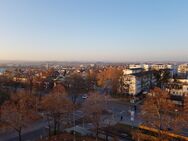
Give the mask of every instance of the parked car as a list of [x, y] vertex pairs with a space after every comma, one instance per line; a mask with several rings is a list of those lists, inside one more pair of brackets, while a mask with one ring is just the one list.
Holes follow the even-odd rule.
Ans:
[[86, 95], [85, 93], [82, 97], [82, 99], [87, 99], [88, 97], [87, 93]]

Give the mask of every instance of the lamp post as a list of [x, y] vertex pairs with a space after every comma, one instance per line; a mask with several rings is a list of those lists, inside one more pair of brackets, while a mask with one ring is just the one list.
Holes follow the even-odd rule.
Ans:
[[135, 115], [135, 97], [133, 95], [133, 98], [131, 100], [131, 112], [130, 110], [131, 118], [131, 125], [133, 129]]
[[132, 109], [131, 112], [131, 125], [133, 129], [134, 123], [134, 119], [135, 113]]

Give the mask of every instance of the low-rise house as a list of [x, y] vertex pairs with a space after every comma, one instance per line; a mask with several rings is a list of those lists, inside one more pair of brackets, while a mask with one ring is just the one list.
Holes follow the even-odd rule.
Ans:
[[13, 81], [24, 83], [25, 83], [29, 80], [25, 77], [13, 77]]

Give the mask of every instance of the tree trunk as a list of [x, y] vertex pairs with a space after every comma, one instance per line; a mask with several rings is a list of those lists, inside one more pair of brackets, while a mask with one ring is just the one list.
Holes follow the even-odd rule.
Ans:
[[97, 127], [96, 132], [96, 141], [98, 141], [98, 136], [99, 132]]
[[18, 131], [19, 137], [19, 141], [22, 141], [21, 131], [22, 130]]
[[108, 132], [106, 132], [106, 137], [105, 141], [108, 141]]
[[48, 129], [49, 138], [51, 135], [51, 127], [52, 126], [48, 125], [49, 128]]
[[57, 132], [59, 135], [60, 129], [60, 119], [57, 124]]
[[57, 133], [57, 123], [55, 119], [54, 121], [54, 135], [58, 134]]
[[1, 109], [2, 111], [1, 105], [0, 107], [0, 123], [2, 119], [1, 120], [2, 114]]

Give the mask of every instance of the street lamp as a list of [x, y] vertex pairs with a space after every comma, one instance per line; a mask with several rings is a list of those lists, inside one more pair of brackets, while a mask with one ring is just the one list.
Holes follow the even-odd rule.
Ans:
[[130, 114], [131, 112], [131, 117], [132, 129], [133, 127], [135, 115], [135, 97], [133, 95], [133, 98], [131, 100], [131, 109]]
[[135, 113], [132, 109], [131, 112], [131, 121], [132, 125], [131, 123], [132, 127], [133, 128], [134, 123], [134, 119]]

